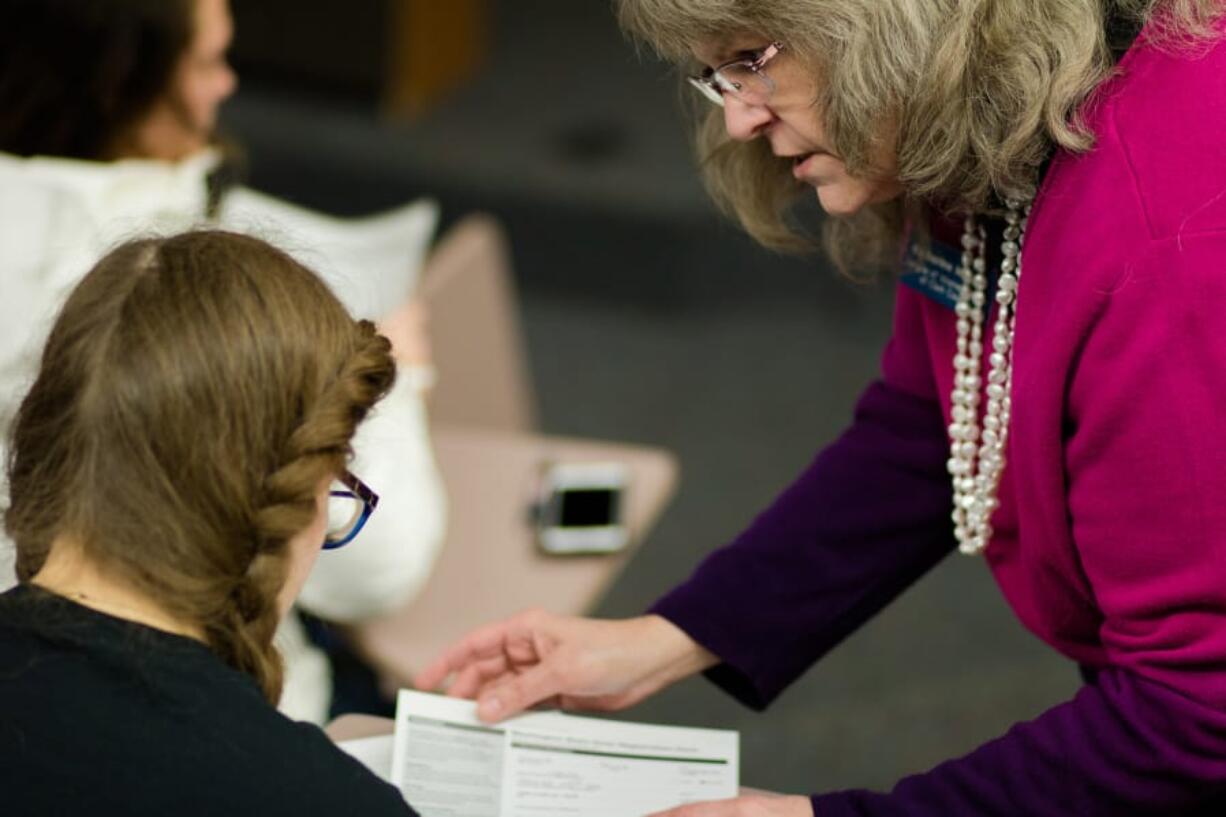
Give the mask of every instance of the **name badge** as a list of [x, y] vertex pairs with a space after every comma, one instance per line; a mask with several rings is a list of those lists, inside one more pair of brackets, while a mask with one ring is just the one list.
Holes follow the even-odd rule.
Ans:
[[953, 246], [933, 240], [921, 242], [913, 238], [907, 247], [903, 262], [902, 283], [952, 310], [956, 305], [962, 282], [958, 272], [961, 261], [961, 251]]

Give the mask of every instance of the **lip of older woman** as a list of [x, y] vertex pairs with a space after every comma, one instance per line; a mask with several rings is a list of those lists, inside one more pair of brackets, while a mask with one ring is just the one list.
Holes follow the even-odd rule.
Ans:
[[787, 156], [780, 157], [790, 159], [792, 163], [792, 172], [794, 177], [799, 180], [803, 180], [812, 168], [810, 166], [814, 160], [820, 157], [833, 157], [833, 153], [820, 149], [815, 151]]

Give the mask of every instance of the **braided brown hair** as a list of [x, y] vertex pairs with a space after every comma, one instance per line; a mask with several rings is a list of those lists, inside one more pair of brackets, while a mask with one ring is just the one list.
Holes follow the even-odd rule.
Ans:
[[279, 697], [283, 669], [272, 642], [278, 618], [276, 598], [287, 577], [287, 541], [313, 521], [320, 484], [344, 467], [356, 426], [395, 379], [389, 344], [369, 322], [355, 322], [318, 278], [287, 255], [256, 239], [213, 230], [124, 244], [104, 258], [76, 287], [59, 315], [43, 353], [40, 373], [14, 421], [8, 468], [12, 499], [3, 521], [16, 544], [18, 579], [28, 582], [43, 566], [54, 540], [68, 536], [99, 567], [155, 601], [176, 618], [198, 624], [211, 648], [228, 664], [255, 677], [271, 702]]

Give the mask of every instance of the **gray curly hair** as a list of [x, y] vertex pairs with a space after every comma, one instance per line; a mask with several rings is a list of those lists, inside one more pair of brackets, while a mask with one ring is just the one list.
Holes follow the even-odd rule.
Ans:
[[[1226, 8], [1221, 0], [991, 0], [615, 0], [623, 29], [670, 60], [689, 62], [694, 46], [748, 33], [787, 43], [819, 80], [818, 114], [834, 149], [853, 175], [871, 177], [884, 140], [892, 141], [905, 198], [845, 219], [827, 219], [823, 229], [827, 249], [841, 270], [878, 268], [895, 257], [906, 211], [925, 201], [953, 213], [984, 210], [996, 196], [1033, 193], [1042, 162], [1053, 146], [1080, 153], [1093, 147], [1093, 137], [1079, 116], [1085, 102], [1114, 69], [1105, 26], [1108, 15], [1150, 25], [1148, 36], [1178, 48], [1214, 36], [1214, 23]], [[720, 111], [711, 108], [698, 117], [696, 140], [705, 180], [714, 199], [764, 245], [782, 249], [808, 247], [814, 242], [787, 217], [799, 191], [788, 164], [773, 156], [762, 139], [740, 144], [728, 138]]]

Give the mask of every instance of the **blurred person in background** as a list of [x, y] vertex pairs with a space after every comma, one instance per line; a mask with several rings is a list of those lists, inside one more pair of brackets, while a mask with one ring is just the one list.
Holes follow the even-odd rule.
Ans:
[[419, 676], [420, 686], [478, 698], [478, 713], [492, 722], [547, 700], [569, 709], [617, 710], [699, 671], [751, 707], [765, 707], [798, 676], [955, 549], [983, 558], [1022, 624], [1081, 668], [1086, 683], [1075, 696], [964, 756], [904, 779], [888, 793], [853, 790], [790, 797], [759, 794], [670, 810], [672, 817], [887, 815], [1161, 815], [1222, 813], [1226, 788], [1226, 413], [1226, 334], [1226, 25], [1220, 0], [617, 0], [622, 26], [681, 65], [709, 106], [697, 129], [702, 165], [711, 192], [761, 242], [776, 247], [804, 243], [789, 208], [799, 195], [814, 195], [831, 218], [824, 225], [827, 247], [845, 271], [904, 266], [881, 376], [860, 398], [851, 426], [737, 538], [640, 618], [603, 622], [530, 612], [471, 634]]
[[294, 723], [275, 710], [283, 677], [273, 633], [312, 569], [321, 548], [363, 547], [358, 532], [379, 501], [349, 469], [355, 430], [397, 376], [389, 342], [367, 321], [355, 321], [314, 273], [254, 237], [208, 231], [125, 243], [102, 259], [73, 289], [49, 334], [36, 380], [17, 412], [7, 470], [13, 498], [3, 525], [17, 545], [18, 586], [0, 595], [0, 796], [5, 814], [184, 815], [412, 815], [399, 792], [340, 750], [314, 725]]
[[[122, 238], [152, 230], [171, 231], [226, 218], [226, 199], [234, 191], [227, 154], [215, 140], [218, 106], [235, 91], [237, 78], [225, 59], [233, 34], [227, 0], [0, 0], [0, 327], [0, 425], [7, 426], [19, 396], [34, 377], [39, 346], [62, 299], [98, 255]], [[310, 578], [301, 596], [301, 607], [325, 620], [347, 624], [401, 605], [424, 585], [444, 536], [446, 502], [429, 439], [423, 395], [431, 370], [422, 312], [415, 300], [380, 304], [387, 313], [368, 314], [390, 339], [402, 374], [393, 390], [358, 436], [356, 467], [384, 498], [380, 513], [366, 532], [364, 547], [335, 554]], [[332, 671], [326, 656], [312, 644], [298, 617], [289, 616], [278, 635], [289, 664], [282, 707], [295, 717], [321, 722], [328, 717], [333, 695]], [[367, 253], [350, 258], [319, 258], [333, 274], [325, 279], [344, 303], [360, 302]], [[10, 545], [0, 540], [0, 589], [11, 583]], [[358, 683], [354, 697], [366, 706], [372, 684]], [[405, 257], [403, 275], [410, 276], [413, 259]]]

